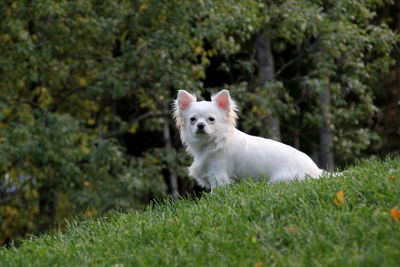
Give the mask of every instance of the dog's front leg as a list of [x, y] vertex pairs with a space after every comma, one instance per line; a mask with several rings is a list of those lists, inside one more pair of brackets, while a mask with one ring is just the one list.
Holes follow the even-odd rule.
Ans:
[[208, 175], [208, 180], [210, 185], [211, 191], [212, 193], [213, 191], [213, 189], [219, 186], [222, 186], [230, 184], [232, 181], [229, 177], [225, 172], [218, 172], [216, 173], [212, 173]]

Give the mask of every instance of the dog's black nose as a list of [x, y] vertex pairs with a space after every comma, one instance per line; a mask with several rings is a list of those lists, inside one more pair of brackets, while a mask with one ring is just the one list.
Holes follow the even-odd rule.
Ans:
[[200, 130], [204, 129], [205, 125], [205, 123], [201, 122], [200, 121], [197, 125], [198, 129], [200, 129]]

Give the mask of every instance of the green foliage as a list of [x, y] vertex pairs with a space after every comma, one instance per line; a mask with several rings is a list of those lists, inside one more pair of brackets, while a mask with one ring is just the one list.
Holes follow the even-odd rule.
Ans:
[[329, 265], [396, 265], [399, 260], [399, 225], [391, 211], [395, 206], [399, 207], [400, 181], [400, 159], [381, 161], [371, 160], [345, 171], [343, 176], [272, 184], [260, 182], [256, 183], [250, 181], [222, 188], [197, 200], [183, 199], [177, 202], [167, 201], [163, 204], [149, 206], [146, 211], [127, 214], [116, 214], [108, 218], [99, 218], [81, 222], [71, 222], [66, 233], [55, 233], [25, 241], [21, 248], [0, 249], [0, 263], [6, 266], [83, 265], [138, 265], [142, 266], [157, 265], [169, 266], [184, 265], [240, 266], [261, 265], [296, 266]]
[[[273, 47], [276, 74], [276, 78], [266, 84], [250, 86], [246, 97], [239, 93], [241, 102], [252, 104], [243, 111], [247, 120], [243, 125], [246, 129], [267, 135], [269, 129], [265, 129], [263, 118], [273, 110], [278, 113], [285, 128], [282, 138], [291, 144], [291, 138], [285, 138], [285, 133], [290, 137], [300, 131], [317, 134], [321, 126], [326, 123], [334, 135], [334, 152], [340, 155], [340, 160], [344, 161], [361, 155], [363, 151], [379, 138], [371, 129], [371, 121], [378, 111], [373, 101], [375, 87], [379, 86], [376, 82], [394, 63], [392, 52], [399, 38], [384, 22], [385, 18], [379, 17], [377, 11], [383, 7], [390, 5], [391, 1], [331, 1], [325, 2], [304, 0], [295, 2], [287, 1], [275, 1], [264, 7], [262, 15], [264, 34], [268, 36]], [[331, 99], [330, 116], [327, 118], [322, 115], [319, 97], [326, 90], [330, 91]], [[310, 147], [308, 139], [313, 135], [312, 134], [301, 139]]]
[[[141, 158], [129, 158], [117, 141], [108, 138], [128, 132], [134, 134], [138, 127], [159, 132], [163, 121], [158, 118], [143, 123], [137, 118], [144, 114], [159, 111], [161, 102], [167, 103], [171, 101], [170, 92], [172, 88], [201, 88], [207, 66], [214, 55], [236, 53], [240, 48], [239, 41], [247, 39], [257, 27], [257, 3], [245, 1], [236, 2], [150, 1], [133, 2], [127, 1], [29, 1], [9, 1], [0, 7], [1, 22], [0, 27], [0, 106], [1, 156], [0, 175], [5, 178], [8, 174], [16, 191], [11, 202], [0, 202], [2, 221], [1, 243], [19, 233], [31, 232], [49, 225], [49, 220], [62, 220], [71, 210], [74, 214], [82, 212], [89, 216], [115, 208], [124, 210], [139, 207], [154, 197], [163, 197], [167, 191], [162, 175], [167, 163], [175, 169], [179, 178], [187, 177], [182, 166], [187, 165], [187, 156], [183, 157], [181, 152], [149, 151]], [[32, 212], [25, 214], [25, 206], [20, 203], [28, 203], [29, 207], [33, 206]], [[11, 229], [16, 217], [21, 222], [21, 226], [15, 226], [19, 230]], [[211, 48], [206, 48], [205, 42], [211, 43]], [[32, 223], [33, 218], [38, 218], [37, 223]]]

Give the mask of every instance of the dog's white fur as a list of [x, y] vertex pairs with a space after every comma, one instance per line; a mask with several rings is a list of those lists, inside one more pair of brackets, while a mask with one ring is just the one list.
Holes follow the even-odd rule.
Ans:
[[223, 90], [211, 97], [211, 101], [196, 101], [196, 97], [183, 90], [179, 90], [174, 109], [174, 116], [176, 124], [180, 132], [181, 139], [187, 150], [194, 160], [193, 164], [189, 168], [189, 173], [197, 182], [201, 186], [212, 189], [216, 187], [228, 184], [236, 179], [248, 177], [256, 180], [262, 177], [267, 178], [271, 181], [286, 181], [305, 178], [306, 176], [318, 178], [323, 172], [308, 156], [292, 147], [276, 141], [249, 135], [235, 128], [236, 120], [236, 104], [231, 98], [228, 90]]

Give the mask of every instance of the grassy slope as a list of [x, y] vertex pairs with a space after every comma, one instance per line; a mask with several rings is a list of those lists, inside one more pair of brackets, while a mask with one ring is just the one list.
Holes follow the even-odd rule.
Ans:
[[[48, 235], [29, 241], [25, 241], [23, 246], [17, 249], [0, 249], [0, 266], [52, 266], [56, 265], [69, 266], [101, 265], [108, 266], [161, 266], [168, 265], [191, 266], [195, 265], [224, 266], [314, 266], [318, 265], [331, 266], [353, 266], [357, 265], [374, 266], [394, 266], [400, 264], [400, 225], [390, 215], [390, 210], [395, 206], [400, 207], [400, 158], [381, 162], [372, 160], [349, 170], [343, 177], [326, 178], [296, 182], [273, 184], [246, 182], [219, 189], [212, 195], [208, 194], [200, 200], [184, 200], [163, 204], [149, 209], [145, 212], [115, 215], [110, 218], [72, 224], [66, 233]], [[332, 203], [338, 191], [344, 191], [344, 204], [337, 206]]]

